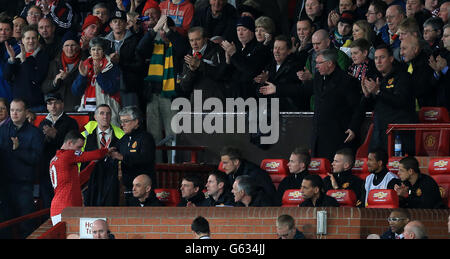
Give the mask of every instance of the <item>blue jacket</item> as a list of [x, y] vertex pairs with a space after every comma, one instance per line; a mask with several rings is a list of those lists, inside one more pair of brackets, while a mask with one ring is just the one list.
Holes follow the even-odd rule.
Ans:
[[[40, 130], [31, 124], [26, 120], [22, 127], [18, 131], [12, 121], [9, 122], [0, 127], [0, 165], [1, 169], [8, 180], [17, 182], [18, 181], [24, 181], [31, 182], [35, 180], [37, 175], [37, 167], [42, 153], [44, 137]], [[16, 136], [19, 140], [19, 147], [15, 150], [12, 149], [13, 145], [11, 138]]]
[[45, 79], [47, 75], [49, 64], [49, 59], [46, 53], [42, 49], [26, 59], [22, 64], [19, 59], [16, 59], [14, 64], [6, 63], [4, 74], [6, 79], [11, 82], [13, 98], [21, 98], [27, 103], [28, 107], [33, 107], [45, 105], [43, 93], [41, 89], [41, 85]]
[[[6, 98], [9, 102], [11, 102], [13, 98], [12, 97], [11, 87], [4, 76], [4, 74], [5, 68], [8, 63], [9, 55], [3, 42], [1, 45], [0, 43], [0, 97]], [[9, 44], [13, 43], [13, 47], [16, 54], [17, 55], [20, 51], [20, 47], [14, 39], [10, 40], [8, 40]]]

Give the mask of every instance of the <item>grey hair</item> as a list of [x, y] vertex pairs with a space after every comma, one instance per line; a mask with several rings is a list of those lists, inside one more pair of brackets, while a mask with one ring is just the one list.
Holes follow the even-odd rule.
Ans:
[[95, 115], [97, 115], [100, 108], [105, 107], [107, 107], [110, 111], [111, 112], [112, 112], [111, 107], [107, 104], [100, 104], [99, 106], [98, 104], [95, 110]]
[[234, 180], [238, 182], [237, 185], [239, 191], [242, 190], [248, 195], [253, 196], [255, 189], [254, 179], [250, 176], [246, 175], [240, 175]]
[[140, 123], [142, 120], [142, 116], [140, 111], [138, 107], [136, 106], [126, 106], [121, 109], [119, 113], [119, 116], [131, 116], [131, 117], [132, 120], [137, 119]]
[[104, 50], [102, 51], [106, 51], [107, 47], [107, 43], [106, 43], [105, 39], [99, 37], [95, 37], [91, 39], [89, 43], [89, 47], [90, 49], [94, 47], [95, 46], [99, 46]]
[[267, 32], [267, 33], [271, 34], [275, 33], [275, 25], [273, 21], [270, 17], [265, 16], [261, 16], [255, 20], [255, 28], [258, 27], [263, 27]]
[[423, 25], [423, 27], [429, 26], [432, 27], [433, 30], [438, 31], [436, 30], [441, 30], [444, 25], [443, 20], [438, 17], [431, 17], [425, 21]]
[[323, 55], [322, 56], [325, 62], [326, 61], [330, 61], [334, 63], [335, 64], [337, 64], [338, 54], [337, 56], [337, 51], [334, 49], [323, 49], [323, 50], [318, 51], [317, 56]]

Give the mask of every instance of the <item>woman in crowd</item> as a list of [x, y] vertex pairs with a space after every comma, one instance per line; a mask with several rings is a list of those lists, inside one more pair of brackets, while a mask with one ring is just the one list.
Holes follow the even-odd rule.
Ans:
[[96, 106], [100, 104], [107, 104], [110, 106], [112, 114], [112, 124], [119, 125], [119, 120], [118, 113], [120, 109], [120, 96], [119, 92], [120, 84], [120, 72], [119, 67], [113, 64], [110, 59], [106, 54], [105, 56], [106, 44], [104, 39], [97, 37], [91, 40], [89, 44], [90, 50], [90, 57], [79, 64], [78, 69], [79, 73], [72, 85], [72, 93], [77, 96], [82, 96], [80, 106], [77, 111], [87, 111], [91, 112], [95, 111]]

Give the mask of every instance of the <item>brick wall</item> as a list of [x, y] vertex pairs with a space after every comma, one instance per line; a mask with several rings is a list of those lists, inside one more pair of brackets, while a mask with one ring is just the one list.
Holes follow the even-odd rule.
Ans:
[[[296, 219], [296, 223], [308, 238], [320, 238], [315, 233], [316, 225], [316, 211], [321, 210], [326, 210], [328, 215], [328, 234], [321, 237], [322, 238], [353, 239], [366, 238], [368, 234], [373, 233], [380, 234], [386, 230], [388, 226], [386, 219], [390, 213], [390, 209], [333, 208], [308, 208], [286, 207], [240, 208], [183, 208], [169, 207], [165, 208], [157, 207], [133, 208], [123, 207], [85, 207], [81, 208], [66, 208], [62, 214], [62, 220], [67, 222], [67, 234], [79, 233], [79, 217], [106, 217], [112, 232], [117, 238], [124, 239], [191, 239], [193, 236], [190, 229], [190, 224], [196, 216], [201, 215], [209, 219], [213, 238], [220, 239], [271, 239], [276, 238], [276, 231], [275, 222], [277, 217], [282, 214], [290, 214]], [[447, 227], [448, 210], [411, 210], [412, 218], [420, 220], [426, 225], [430, 238], [449, 238]]]

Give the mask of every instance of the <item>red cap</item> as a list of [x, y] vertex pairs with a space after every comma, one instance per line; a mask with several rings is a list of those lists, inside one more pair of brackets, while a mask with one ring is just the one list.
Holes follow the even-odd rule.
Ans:
[[99, 19], [97, 16], [92, 15], [88, 15], [85, 19], [83, 24], [82, 27], [82, 31], [89, 26], [93, 24], [97, 24], [99, 27], [101, 23], [100, 17]]
[[142, 16], [144, 16], [145, 11], [151, 8], [155, 8], [159, 10], [160, 12], [160, 8], [159, 5], [156, 1], [152, 0], [147, 0], [147, 1], [144, 6], [142, 12]]

